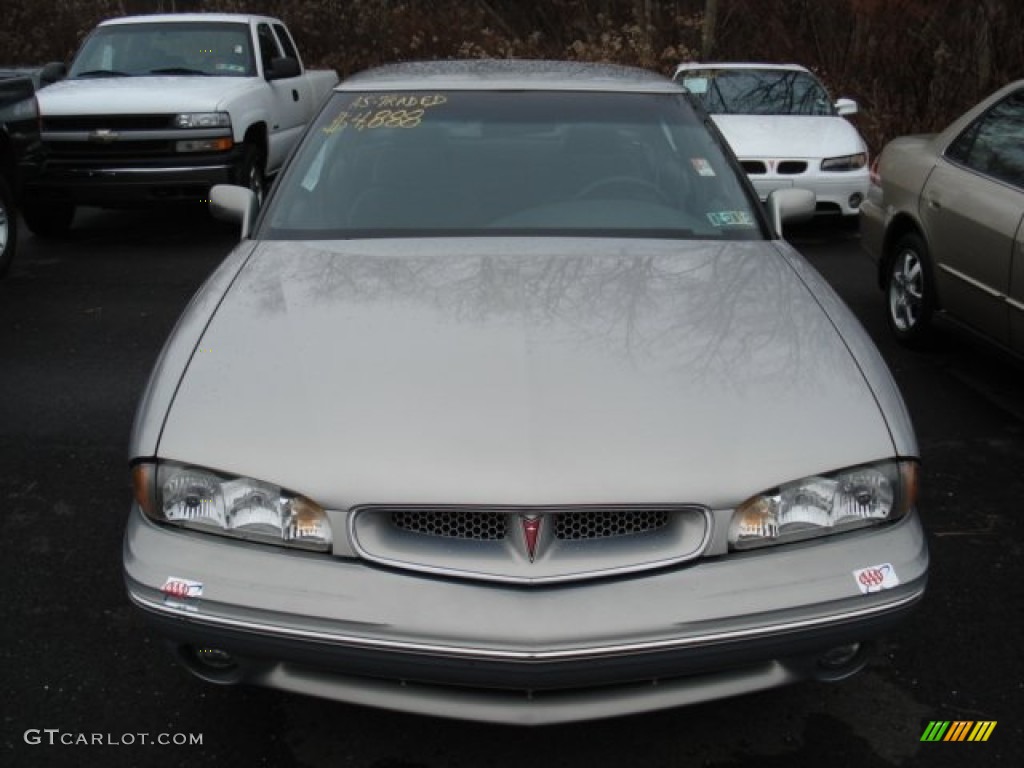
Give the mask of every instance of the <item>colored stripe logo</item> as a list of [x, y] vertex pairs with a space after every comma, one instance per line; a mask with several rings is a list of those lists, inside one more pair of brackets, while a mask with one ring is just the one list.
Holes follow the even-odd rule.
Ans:
[[978, 742], [987, 741], [997, 725], [997, 721], [931, 721], [925, 729], [919, 741], [936, 742], [940, 741], [953, 742], [973, 741]]

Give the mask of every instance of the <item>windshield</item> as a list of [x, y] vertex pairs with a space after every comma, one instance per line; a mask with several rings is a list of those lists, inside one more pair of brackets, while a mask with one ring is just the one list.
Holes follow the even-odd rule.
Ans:
[[539, 235], [622, 236], [716, 239], [759, 239], [764, 236], [751, 199], [730, 158], [695, 113], [684, 94], [495, 91], [336, 93], [318, 118], [274, 194], [260, 234], [271, 239], [436, 236]]
[[834, 110], [826, 90], [817, 79], [807, 72], [791, 70], [763, 69], [708, 69], [681, 72], [676, 78], [702, 102], [706, 110], [713, 114], [802, 115], [834, 115]]
[[173, 74], [249, 77], [256, 74], [248, 26], [244, 24], [227, 22], [174, 22], [113, 25], [101, 27], [85, 41], [68, 74], [71, 78], [131, 76]]

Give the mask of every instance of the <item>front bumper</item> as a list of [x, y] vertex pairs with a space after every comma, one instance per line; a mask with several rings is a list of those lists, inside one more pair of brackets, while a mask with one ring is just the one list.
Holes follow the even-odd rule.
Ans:
[[50, 161], [45, 172], [25, 185], [25, 199], [27, 203], [66, 203], [104, 207], [130, 207], [165, 202], [205, 202], [210, 188], [215, 184], [232, 182], [234, 171], [241, 158], [238, 147], [232, 151], [211, 155], [135, 162], [73, 163], [56, 158]]
[[869, 185], [869, 174], [866, 168], [861, 171], [854, 171], [838, 173], [824, 173], [811, 171], [798, 175], [768, 174], [764, 175], [751, 175], [750, 179], [760, 199], [764, 202], [770, 193], [776, 189], [794, 187], [811, 190], [815, 195], [818, 214], [839, 214], [845, 216], [855, 216], [859, 214], [861, 204], [867, 197]]
[[[194, 673], [218, 683], [248, 682], [340, 700], [419, 713], [498, 722], [542, 724], [634, 713], [755, 691], [808, 677], [837, 678], [852, 673], [864, 662], [861, 654], [840, 668], [822, 668], [816, 661], [829, 649], [864, 641], [893, 627], [923, 595], [927, 569], [927, 547], [916, 515], [887, 528], [765, 552], [716, 559], [631, 577], [542, 587], [526, 587], [444, 579], [389, 570], [331, 556], [294, 553], [155, 526], [136, 509], [132, 512], [125, 539], [125, 571], [128, 594]], [[900, 585], [880, 593], [861, 594], [852, 572], [879, 563], [892, 563]], [[201, 597], [169, 599], [160, 590], [170, 577], [202, 584]], [[206, 665], [200, 653], [211, 648], [231, 655], [231, 664]]]

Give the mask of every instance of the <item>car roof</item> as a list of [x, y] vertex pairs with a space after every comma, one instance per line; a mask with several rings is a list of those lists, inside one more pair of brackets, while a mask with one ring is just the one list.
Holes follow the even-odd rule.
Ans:
[[152, 22], [161, 23], [188, 22], [221, 22], [248, 23], [252, 21], [272, 23], [280, 23], [277, 19], [261, 15], [220, 13], [174, 13], [172, 14], [146, 14], [108, 19], [102, 22], [98, 26], [108, 26], [126, 24], [148, 23]]
[[476, 59], [411, 62], [387, 65], [359, 73], [343, 81], [335, 90], [344, 91], [387, 90], [524, 90], [680, 93], [684, 89], [662, 75], [642, 69], [617, 65], [580, 62], [512, 59]]
[[806, 67], [793, 63], [723, 62], [686, 62], [677, 66], [676, 73], [689, 70], [720, 69], [735, 69], [739, 70], [746, 69], [793, 71], [810, 72]]

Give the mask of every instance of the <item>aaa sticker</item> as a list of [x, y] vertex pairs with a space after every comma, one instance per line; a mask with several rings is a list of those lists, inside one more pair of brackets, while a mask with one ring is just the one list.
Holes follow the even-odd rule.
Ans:
[[853, 571], [853, 575], [859, 589], [862, 594], [877, 592], [895, 587], [900, 583], [894, 568], [889, 562]]

